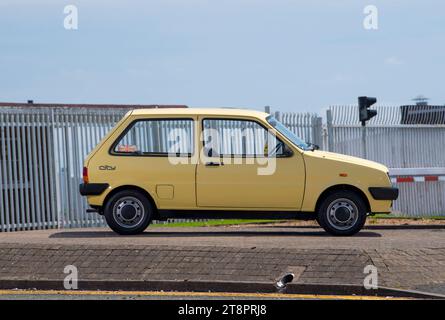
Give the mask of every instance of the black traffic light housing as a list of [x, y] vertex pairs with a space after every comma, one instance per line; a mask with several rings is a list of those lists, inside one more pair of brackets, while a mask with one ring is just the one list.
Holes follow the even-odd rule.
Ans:
[[359, 111], [359, 118], [362, 124], [362, 126], [365, 126], [366, 122], [378, 114], [376, 110], [369, 109], [372, 105], [376, 103], [377, 99], [373, 97], [372, 97], [360, 96], [362, 97], [358, 97]]

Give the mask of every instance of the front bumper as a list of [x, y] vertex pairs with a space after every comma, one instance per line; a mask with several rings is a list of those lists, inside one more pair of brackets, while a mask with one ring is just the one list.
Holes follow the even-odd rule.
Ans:
[[398, 197], [399, 193], [399, 189], [394, 187], [370, 187], [369, 190], [370, 193], [375, 200], [396, 200]]
[[79, 191], [82, 196], [93, 196], [102, 194], [109, 186], [109, 184], [105, 183], [83, 183], [79, 185]]

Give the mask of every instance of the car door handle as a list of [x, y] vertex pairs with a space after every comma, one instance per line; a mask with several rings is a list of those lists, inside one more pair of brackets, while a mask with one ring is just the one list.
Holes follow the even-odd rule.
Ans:
[[220, 166], [224, 165], [224, 163], [214, 162], [208, 162], [204, 164], [207, 166]]

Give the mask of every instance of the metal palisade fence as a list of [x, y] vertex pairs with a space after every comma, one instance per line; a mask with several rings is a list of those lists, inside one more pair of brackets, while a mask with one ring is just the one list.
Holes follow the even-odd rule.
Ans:
[[445, 154], [440, 150], [445, 150], [445, 124], [421, 124], [423, 114], [419, 114], [418, 124], [402, 124], [402, 113], [400, 107], [394, 107], [376, 106], [377, 115], [368, 122], [365, 129], [366, 135], [366, 140], [363, 144], [362, 135], [362, 129], [358, 116], [357, 106], [334, 106], [327, 110], [328, 150], [340, 153], [362, 157], [382, 163], [391, 168], [441, 167], [445, 167]]
[[[110, 129], [119, 121], [130, 108], [36, 107], [14, 107], [2, 106], [0, 110], [0, 231], [11, 231], [53, 228], [92, 227], [104, 225], [103, 218], [96, 214], [86, 213], [87, 205], [85, 198], [79, 195], [78, 186], [81, 182], [83, 161], [87, 155]], [[377, 107], [378, 115], [369, 122], [366, 129], [366, 151], [363, 146], [362, 129], [358, 120], [357, 106], [339, 106], [329, 108], [326, 115], [326, 123], [322, 124], [322, 118], [314, 113], [274, 112], [275, 116], [304, 140], [320, 145], [322, 149], [362, 157], [366, 154], [366, 158], [380, 162], [391, 168], [445, 168], [445, 125], [439, 123], [433, 124], [401, 124], [402, 114], [400, 107]], [[400, 199], [395, 202], [394, 210], [399, 213], [412, 216], [441, 215], [445, 214], [445, 181], [398, 183], [400, 190]]]
[[65, 227], [88, 227], [103, 225], [103, 218], [86, 213], [87, 203], [79, 194], [78, 187], [81, 181], [83, 160], [100, 140], [125, 113], [129, 109], [115, 109], [97, 110], [82, 108], [17, 108], [0, 108], [0, 152], [1, 158], [0, 179], [1, 183], [0, 202], [0, 231], [7, 231]]

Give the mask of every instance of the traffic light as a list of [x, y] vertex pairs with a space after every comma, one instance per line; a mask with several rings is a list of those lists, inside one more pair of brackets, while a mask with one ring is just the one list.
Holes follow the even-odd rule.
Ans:
[[369, 109], [372, 105], [376, 103], [377, 99], [373, 97], [360, 96], [362, 97], [358, 97], [359, 111], [359, 118], [362, 124], [362, 126], [365, 126], [366, 121], [370, 120], [373, 117], [377, 115], [377, 111], [375, 110]]

